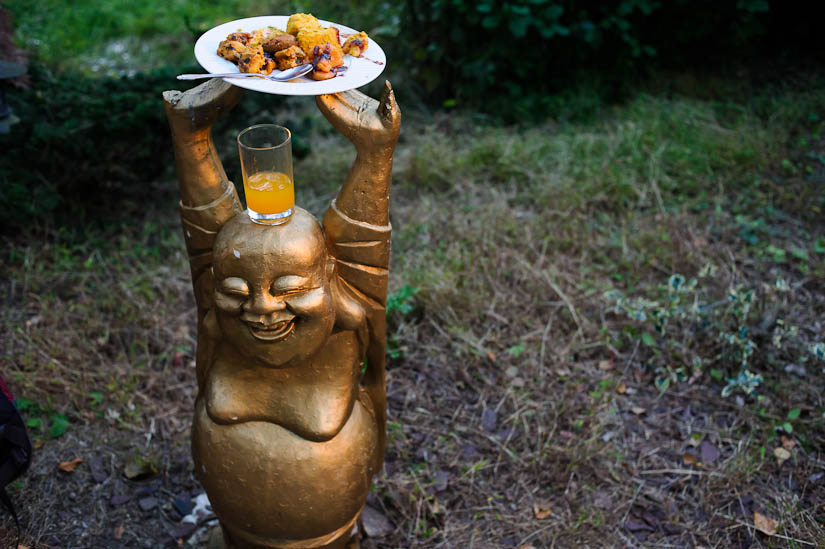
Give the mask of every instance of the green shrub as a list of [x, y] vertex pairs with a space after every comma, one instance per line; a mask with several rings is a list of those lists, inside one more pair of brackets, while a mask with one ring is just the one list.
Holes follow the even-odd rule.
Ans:
[[31, 84], [28, 90], [9, 94], [9, 101], [21, 120], [8, 134], [0, 135], [0, 147], [5, 151], [0, 161], [0, 223], [8, 225], [60, 213], [76, 216], [90, 208], [107, 208], [130, 201], [142, 201], [152, 190], [149, 182], [171, 163], [169, 132], [161, 102], [161, 91], [169, 88], [177, 69], [170, 68], [135, 77], [89, 79], [67, 73], [58, 77], [37, 64], [30, 66]]
[[431, 100], [444, 106], [472, 107], [507, 118], [533, 120], [575, 108], [582, 77], [594, 80], [606, 100], [619, 97], [652, 67], [697, 68], [716, 68], [735, 65], [752, 56], [785, 53], [803, 55], [810, 50], [808, 41], [817, 39], [816, 28], [801, 19], [799, 9], [761, 0], [692, 1], [622, 0], [485, 0], [477, 1], [456, 0], [407, 0], [398, 43], [407, 51], [391, 58], [402, 60]]

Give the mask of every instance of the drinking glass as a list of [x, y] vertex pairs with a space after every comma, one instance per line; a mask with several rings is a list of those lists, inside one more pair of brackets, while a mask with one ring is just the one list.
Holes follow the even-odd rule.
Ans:
[[287, 128], [272, 124], [260, 124], [244, 129], [238, 136], [238, 143], [247, 208], [247, 213], [253, 222], [268, 225], [278, 225], [288, 222], [294, 210], [294, 197], [293, 168], [291, 146], [291, 132]]

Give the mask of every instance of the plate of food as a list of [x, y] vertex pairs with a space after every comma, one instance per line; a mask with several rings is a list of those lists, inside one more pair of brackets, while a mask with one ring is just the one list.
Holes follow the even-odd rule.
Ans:
[[314, 68], [309, 74], [286, 82], [270, 81], [253, 77], [224, 79], [237, 86], [266, 93], [286, 95], [317, 95], [340, 92], [360, 87], [372, 81], [382, 73], [386, 65], [386, 56], [380, 46], [365, 33], [340, 24], [318, 19], [310, 14], [299, 13], [288, 16], [260, 16], [231, 21], [212, 28], [197, 40], [194, 51], [197, 62], [211, 75], [238, 72], [273, 74], [304, 64], [311, 64]]

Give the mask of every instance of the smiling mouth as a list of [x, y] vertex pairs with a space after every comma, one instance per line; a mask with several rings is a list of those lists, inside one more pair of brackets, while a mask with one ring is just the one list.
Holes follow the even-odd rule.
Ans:
[[294, 329], [295, 319], [277, 322], [273, 324], [267, 325], [259, 323], [247, 323], [251, 333], [256, 339], [267, 342], [272, 342], [281, 340], [291, 334]]

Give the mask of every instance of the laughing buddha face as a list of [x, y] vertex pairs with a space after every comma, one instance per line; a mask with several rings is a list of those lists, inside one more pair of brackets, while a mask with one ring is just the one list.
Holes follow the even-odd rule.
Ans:
[[244, 214], [237, 215], [222, 228], [215, 242], [213, 267], [214, 277], [214, 300], [218, 325], [226, 339], [245, 357], [270, 367], [289, 367], [309, 358], [326, 343], [335, 322], [335, 310], [330, 284], [332, 269], [323, 234], [317, 220], [304, 210], [297, 208], [291, 219], [287, 224], [274, 227], [255, 224]]

